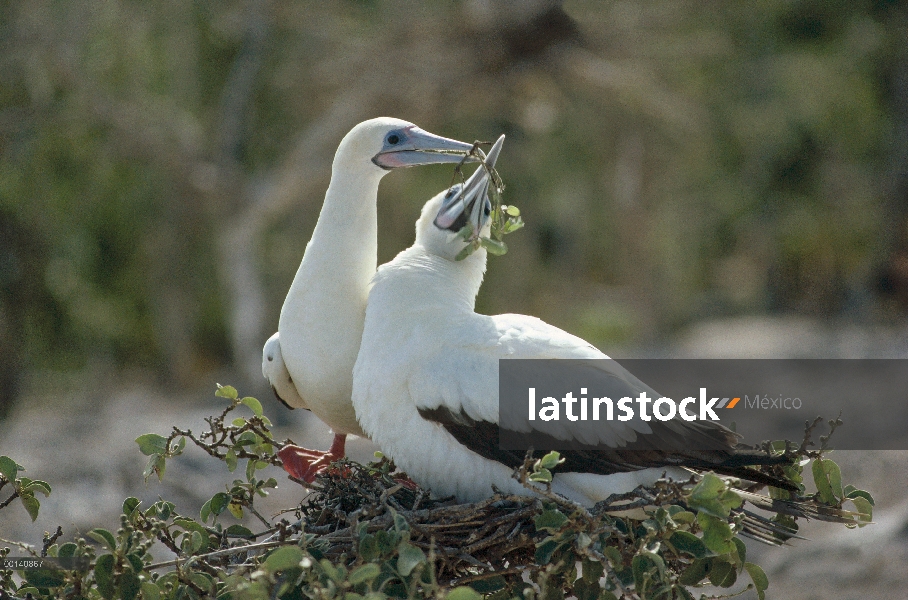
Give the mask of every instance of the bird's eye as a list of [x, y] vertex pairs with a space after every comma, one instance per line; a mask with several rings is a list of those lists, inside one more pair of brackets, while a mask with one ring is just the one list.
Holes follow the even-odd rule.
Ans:
[[395, 145], [399, 143], [400, 141], [400, 137], [396, 134], [392, 134], [388, 136], [387, 141], [390, 145]]
[[457, 184], [450, 189], [445, 196], [446, 200], [450, 199], [461, 190], [461, 185]]
[[484, 208], [484, 212], [485, 216], [489, 216], [491, 212], [491, 208], [489, 204], [487, 202]]

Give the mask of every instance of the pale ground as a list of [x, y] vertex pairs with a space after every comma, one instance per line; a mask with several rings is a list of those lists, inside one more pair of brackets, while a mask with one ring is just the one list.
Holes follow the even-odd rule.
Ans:
[[[40, 544], [42, 533], [61, 524], [68, 538], [97, 526], [116, 529], [122, 500], [133, 494], [147, 505], [160, 497], [176, 502], [178, 512], [196, 516], [202, 503], [233, 480], [218, 462], [194, 448], [169, 464], [163, 485], [154, 478], [144, 485], [141, 475], [145, 462], [133, 440], [144, 432], [167, 434], [172, 424], [198, 432], [204, 431], [203, 417], [219, 412], [224, 402], [206, 390], [168, 398], [148, 386], [114, 387], [110, 378], [98, 376], [90, 383], [76, 378], [47, 381], [33, 387], [16, 408], [12, 418], [0, 424], [0, 455], [9, 455], [27, 468], [27, 476], [48, 481], [55, 491], [44, 500], [38, 522], [32, 525], [22, 507], [14, 504], [0, 512], [0, 538]], [[805, 523], [800, 532], [810, 540], [793, 542], [790, 548], [771, 548], [748, 542], [749, 558], [765, 568], [770, 578], [769, 598], [908, 599], [908, 451], [835, 453], [846, 482], [872, 491], [876, 499], [875, 524], [856, 531], [821, 523]], [[697, 326], [674, 347], [673, 356], [880, 357], [908, 356], [908, 337], [894, 332], [854, 328], [832, 331], [803, 320], [741, 319]], [[304, 411], [289, 412], [263, 394], [266, 415], [282, 413], [291, 422], [276, 429], [277, 438], [289, 437], [310, 447], [328, 448], [331, 435], [323, 425]], [[273, 468], [281, 487], [261, 507], [269, 514], [298, 503], [304, 491]], [[347, 451], [355, 461], [368, 461], [375, 449], [368, 440], [350, 439]]]

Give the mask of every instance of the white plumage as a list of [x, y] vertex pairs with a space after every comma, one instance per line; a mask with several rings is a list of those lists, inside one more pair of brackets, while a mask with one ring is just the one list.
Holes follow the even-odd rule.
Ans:
[[[356, 125], [341, 141], [332, 164], [332, 176], [318, 221], [281, 311], [278, 331], [280, 340], [273, 338], [272, 349], [279, 348], [286, 371], [297, 393], [280, 397], [291, 406], [308, 408], [332, 428], [337, 437], [330, 453], [321, 453], [286, 446], [281, 455], [290, 473], [310, 479], [315, 474], [303, 469], [320, 454], [338, 459], [336, 449], [343, 455], [343, 441], [346, 434], [363, 435], [351, 404], [352, 370], [359, 349], [369, 284], [377, 266], [377, 221], [376, 206], [378, 186], [383, 176], [396, 167], [460, 161], [472, 145], [430, 134], [405, 121], [380, 117]], [[284, 384], [268, 377], [279, 394]], [[303, 463], [290, 469], [294, 457]], [[274, 373], [281, 377], [283, 373], [267, 370], [266, 377]], [[267, 346], [262, 361], [267, 361]]]
[[[466, 243], [451, 230], [439, 228], [438, 222], [444, 214], [443, 225], [453, 222], [449, 200], [441, 193], [426, 204], [416, 225], [416, 243], [377, 270], [368, 301], [363, 336], [354, 372], [353, 404], [363, 430], [416, 482], [441, 496], [454, 495], [461, 501], [476, 501], [492, 495], [492, 485], [508, 493], [527, 493], [512, 477], [513, 466], [479, 454], [493, 455], [488, 439], [470, 443], [469, 436], [498, 429], [498, 359], [609, 359], [604, 353], [585, 341], [533, 317], [513, 314], [486, 316], [474, 313], [475, 300], [486, 269], [486, 252], [482, 248], [460, 262], [453, 260]], [[651, 484], [668, 470], [675, 479], [686, 479], [690, 473], [670, 465], [690, 464], [670, 455], [688, 440], [709, 447], [713, 454], [695, 459], [720, 463], [734, 454], [735, 435], [720, 425], [672, 422], [649, 425], [641, 421], [605, 422], [595, 424], [582, 436], [619, 449], [633, 442], [652, 448], [664, 437], [669, 449], [665, 462], [654, 461], [652, 452], [638, 464], [594, 464], [595, 472], [570, 472], [570, 459], [553, 481], [553, 490], [577, 501], [590, 505], [616, 492], [628, 491], [640, 484]], [[612, 360], [602, 361], [597, 377], [623, 394], [637, 396], [641, 390], [659, 396]], [[463, 208], [474, 216], [478, 210], [475, 204]], [[498, 154], [494, 148], [489, 156], [491, 163]]]

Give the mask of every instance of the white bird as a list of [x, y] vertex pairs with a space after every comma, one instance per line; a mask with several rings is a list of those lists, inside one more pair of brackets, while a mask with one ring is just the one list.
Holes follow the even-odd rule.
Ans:
[[[267, 361], [269, 348], [282, 359], [284, 369], [263, 369], [280, 397], [290, 405], [307, 408], [331, 427], [335, 434], [331, 449], [326, 452], [308, 450], [295, 446], [285, 446], [279, 453], [285, 468], [292, 476], [311, 481], [317, 471], [344, 455], [346, 434], [363, 435], [351, 404], [352, 371], [359, 348], [370, 281], [376, 270], [377, 256], [377, 190], [382, 177], [394, 168], [439, 163], [460, 162], [473, 146], [469, 144], [431, 134], [406, 121], [389, 118], [377, 118], [360, 123], [343, 138], [334, 157], [331, 179], [320, 215], [281, 311], [277, 337], [271, 337], [263, 352], [263, 365]], [[280, 380], [285, 369], [292, 385]]]
[[[488, 174], [481, 167], [471, 177], [463, 194], [439, 194], [426, 204], [416, 225], [415, 244], [378, 269], [370, 292], [361, 347], [354, 371], [353, 404], [363, 431], [417, 483], [442, 496], [455, 495], [460, 501], [473, 502], [493, 495], [492, 485], [506, 493], [527, 494], [527, 490], [511, 476], [515, 467], [523, 464], [523, 452], [505, 452], [499, 448], [498, 359], [609, 359], [604, 353], [585, 341], [533, 317], [512, 314], [485, 316], [474, 313], [475, 300], [486, 269], [486, 250], [480, 249], [461, 261], [454, 260], [466, 243], [457, 233], [468, 220], [488, 232]], [[584, 433], [611, 450], [604, 453], [563, 452], [567, 460], [553, 480], [553, 491], [590, 506], [614, 493], [630, 491], [640, 484], [651, 484], [668, 470], [676, 480], [687, 480], [691, 474], [680, 466], [706, 468], [759, 480], [759, 474], [740, 465], [774, 461], [765, 455], [745, 457], [735, 451], [736, 434], [714, 422], [660, 421], [598, 422], [595, 430]], [[612, 397], [637, 396], [643, 389], [656, 398], [661, 397], [612, 360], [601, 360], [602, 370], [594, 374], [617, 392]], [[490, 150], [487, 163], [494, 164], [504, 137]]]

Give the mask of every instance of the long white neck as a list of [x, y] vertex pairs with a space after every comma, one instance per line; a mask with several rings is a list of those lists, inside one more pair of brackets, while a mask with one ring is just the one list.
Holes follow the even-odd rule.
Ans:
[[429, 252], [422, 245], [416, 244], [398, 255], [394, 260], [380, 268], [376, 276], [370, 301], [370, 309], [377, 296], [381, 296], [383, 305], [398, 313], [401, 305], [408, 306], [407, 313], [411, 315], [423, 312], [434, 315], [445, 315], [449, 317], [473, 315], [475, 306], [475, 301], [485, 273], [487, 256], [484, 249], [478, 250], [462, 261], [452, 261]]
[[279, 329], [284, 361], [303, 398], [315, 412], [338, 432], [359, 433], [351, 403], [352, 371], [360, 345], [370, 281], [376, 270], [377, 254], [377, 190], [384, 172], [369, 163], [362, 164], [349, 160], [340, 149], [333, 162], [332, 177], [318, 221], [281, 311]]
[[[377, 255], [377, 192], [382, 173], [372, 168], [363, 169], [360, 174], [347, 167], [339, 168], [340, 155], [335, 161], [331, 179], [319, 218], [283, 307], [281, 317], [282, 325], [286, 317], [295, 318], [301, 310], [309, 311], [314, 308], [306, 299], [324, 302], [326, 307], [352, 300], [364, 307], [369, 282], [376, 269]], [[333, 292], [351, 287], [361, 291], [355, 299], [339, 297]]]

